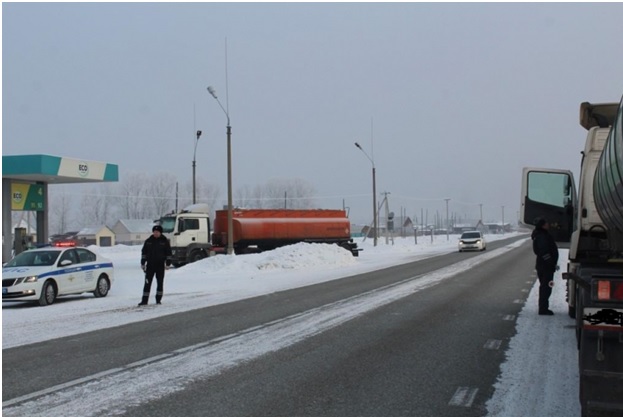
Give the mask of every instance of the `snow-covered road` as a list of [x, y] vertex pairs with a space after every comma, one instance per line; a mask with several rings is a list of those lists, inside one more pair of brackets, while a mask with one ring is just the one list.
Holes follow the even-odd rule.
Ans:
[[[456, 237], [439, 236], [433, 240], [421, 238], [417, 246], [412, 239], [395, 239], [394, 245], [381, 244], [375, 248], [370, 241], [360, 243], [365, 249], [360, 258], [354, 258], [348, 252], [325, 245], [297, 245], [262, 254], [230, 257], [214, 257], [167, 273], [164, 305], [146, 309], [135, 308], [142, 289], [142, 272], [139, 267], [139, 247], [94, 248], [114, 260], [116, 273], [115, 282], [108, 297], [99, 300], [86, 295], [77, 300], [62, 300], [47, 308], [21, 307], [15, 304], [3, 303], [3, 349], [72, 334], [114, 326], [328, 280], [424, 258], [456, 250]], [[184, 378], [192, 378], [195, 372], [206, 375], [268, 351], [276, 350], [309, 336], [305, 329], [331, 327], [407, 293], [435, 284], [465, 268], [512, 249], [517, 243], [466, 260], [411, 283], [410, 289], [387, 289], [374, 295], [366, 295], [323, 309], [323, 314], [295, 316], [269, 325], [230, 336], [219, 342], [220, 349], [213, 350], [214, 340], [204, 346], [178, 352], [140, 364], [132, 364], [104, 375], [96, 375], [87, 387], [98, 385], [98, 391], [106, 390], [106, 399], [122, 395], [132, 404], [179, 389], [182, 376], [171, 373], [171, 369], [182, 369]], [[557, 275], [558, 283], [551, 298], [551, 308], [558, 314], [545, 320], [536, 314], [536, 286], [532, 289], [527, 302], [517, 319], [517, 334], [511, 342], [494, 395], [487, 405], [490, 416], [508, 417], [537, 415], [575, 417], [580, 414], [577, 398], [577, 370], [574, 365], [576, 353], [572, 324], [567, 316], [562, 281]], [[89, 415], [91, 410], [102, 410], [103, 405], [85, 401], [84, 385], [79, 384], [61, 387], [63, 399], [75, 398], [57, 410], [57, 395], [50, 395], [8, 410], [6, 415], [20, 415], [53, 408], [67, 416]], [[152, 376], [142, 380], [159, 382], [152, 386], [136, 386], [136, 390], [123, 382], [137, 365]], [[226, 344], [250, 336], [254, 338], [253, 348], [242, 351]], [[170, 363], [180, 361], [193, 364], [194, 371]], [[212, 363], [210, 370], [196, 363]], [[492, 235], [489, 240], [510, 236]], [[320, 320], [311, 327], [308, 320]], [[566, 259], [566, 251], [561, 251], [561, 259]], [[265, 337], [267, 344], [257, 343]]]

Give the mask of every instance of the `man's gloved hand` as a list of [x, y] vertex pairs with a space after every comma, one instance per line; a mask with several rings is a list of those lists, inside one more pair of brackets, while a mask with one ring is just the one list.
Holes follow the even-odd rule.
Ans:
[[142, 266], [141, 264], [141, 268], [145, 273], [146, 269], [146, 265], [144, 263]]
[[553, 288], [554, 286], [554, 281], [552, 280], [553, 281], [549, 281], [549, 287]]
[[560, 266], [558, 265], [557, 264], [555, 270], [558, 271], [560, 270]]

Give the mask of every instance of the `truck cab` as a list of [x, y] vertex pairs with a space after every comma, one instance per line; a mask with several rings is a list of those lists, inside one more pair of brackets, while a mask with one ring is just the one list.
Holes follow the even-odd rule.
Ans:
[[187, 207], [178, 213], [172, 213], [162, 216], [158, 221], [163, 228], [164, 235], [170, 240], [173, 258], [172, 262], [176, 267], [202, 259], [209, 256], [211, 247], [210, 238], [211, 230], [209, 212], [208, 206], [204, 204], [196, 204]]

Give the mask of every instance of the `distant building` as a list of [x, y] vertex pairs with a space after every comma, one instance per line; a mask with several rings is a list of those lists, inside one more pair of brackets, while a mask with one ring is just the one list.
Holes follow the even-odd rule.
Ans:
[[478, 228], [479, 224], [478, 223], [475, 227], [473, 224], [456, 224], [451, 228], [451, 233], [456, 234], [461, 234], [466, 231], [477, 230], [481, 230], [479, 229]]
[[510, 223], [503, 223], [499, 222], [501, 223], [485, 223], [484, 225], [487, 229], [489, 233], [495, 234], [508, 233], [512, 231], [512, 227], [511, 227]]
[[145, 220], [119, 219], [112, 228], [112, 231], [116, 237], [116, 244], [137, 245], [143, 244], [146, 239], [152, 234], [152, 228], [154, 224], [153, 220]]
[[115, 235], [111, 229], [104, 225], [100, 226], [88, 227], [80, 230], [75, 236], [76, 243], [81, 246], [95, 245], [104, 247], [113, 246], [115, 245]]

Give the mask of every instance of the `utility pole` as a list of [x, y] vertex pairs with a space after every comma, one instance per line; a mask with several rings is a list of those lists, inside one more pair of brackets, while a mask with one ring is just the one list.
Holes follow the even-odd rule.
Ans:
[[448, 205], [450, 198], [445, 198], [447, 199], [444, 199], [446, 203], [446, 229], [447, 239], [449, 242], [449, 218], [448, 209]]
[[482, 226], [483, 219], [482, 212], [482, 208], [483, 204], [481, 203], [479, 204], [480, 208], [480, 222]]
[[391, 193], [389, 192], [383, 192], [384, 197], [385, 209], [386, 226], [385, 233], [385, 239], [386, 245], [389, 243], [389, 239], [388, 234], [389, 230], [389, 213], [388, 200], [387, 196]]
[[501, 206], [502, 210], [502, 233], [504, 236], [505, 231], [504, 218], [504, 205]]

